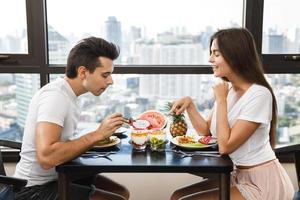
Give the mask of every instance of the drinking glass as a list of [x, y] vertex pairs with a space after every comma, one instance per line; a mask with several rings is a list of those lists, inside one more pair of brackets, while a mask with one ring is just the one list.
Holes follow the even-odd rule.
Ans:
[[133, 130], [131, 133], [131, 143], [134, 150], [139, 151], [144, 151], [146, 149], [147, 143], [147, 136], [148, 132], [145, 130]]

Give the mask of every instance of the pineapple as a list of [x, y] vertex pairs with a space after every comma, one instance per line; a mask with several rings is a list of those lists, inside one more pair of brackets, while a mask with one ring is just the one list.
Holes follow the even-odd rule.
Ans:
[[187, 124], [184, 118], [185, 118], [184, 114], [177, 115], [174, 113], [170, 113], [170, 111], [172, 107], [173, 104], [170, 102], [168, 102], [165, 107], [165, 111], [168, 111], [168, 115], [171, 117], [172, 121], [172, 123], [170, 125], [170, 132], [173, 137], [185, 135], [187, 131]]

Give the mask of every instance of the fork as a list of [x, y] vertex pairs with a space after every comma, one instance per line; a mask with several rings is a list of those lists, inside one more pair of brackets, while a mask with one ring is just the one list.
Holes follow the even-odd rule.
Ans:
[[215, 157], [221, 157], [221, 155], [220, 154], [206, 153], [198, 152], [188, 153], [181, 150], [172, 150], [173, 152], [178, 153], [183, 155], [183, 157], [181, 158], [187, 157], [200, 156]]
[[93, 152], [87, 152], [82, 154], [81, 157], [86, 158], [96, 158], [103, 157], [108, 159], [111, 160], [108, 156], [112, 154], [113, 154], [117, 153], [113, 151], [103, 152], [95, 152], [91, 151]]

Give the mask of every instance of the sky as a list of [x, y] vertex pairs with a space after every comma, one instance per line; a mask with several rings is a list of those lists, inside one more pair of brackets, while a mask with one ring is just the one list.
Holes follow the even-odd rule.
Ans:
[[[60, 24], [62, 16], [74, 30], [79, 33], [88, 30], [95, 32], [99, 31], [101, 25], [103, 25], [108, 16], [116, 16], [121, 23], [123, 28], [133, 25], [139, 27], [146, 27], [147, 31], [150, 35], [152, 32], [156, 33], [170, 27], [184, 26], [190, 29], [192, 33], [204, 28], [209, 24], [213, 26], [218, 26], [224, 23], [224, 19], [238, 20], [241, 24], [242, 6], [241, 0], [218, 0], [202, 1], [206, 4], [200, 4], [201, 0], [153, 0], [149, 1], [137, 0], [111, 0], [107, 1], [93, 0], [73, 0], [71, 5], [67, 3], [71, 1], [54, 0], [50, 0], [48, 4], [49, 22], [59, 29], [64, 33], [67, 26]], [[235, 12], [225, 12], [224, 8], [231, 6]], [[214, 13], [218, 11], [218, 16]], [[67, 10], [73, 10], [70, 12]]]
[[[231, 20], [241, 24], [242, 22], [242, 0], [211, 0], [207, 1], [199, 0], [153, 0], [149, 1], [135, 0], [111, 0], [107, 1], [95, 0], [48, 0], [47, 6], [48, 12], [48, 20], [51, 25], [62, 34], [67, 34], [71, 32], [78, 34], [91, 33], [100, 33], [103, 25], [108, 16], [116, 16], [121, 23], [122, 27], [126, 28], [133, 25], [139, 27], [146, 27], [146, 31], [151, 35], [168, 29], [172, 27], [187, 27], [187, 30], [194, 33], [199, 32], [204, 29], [207, 25], [216, 26], [228, 26]], [[25, 15], [24, 10], [24, 6], [14, 6], [22, 1], [24, 5], [25, 0], [0, 0], [10, 6], [8, 9], [0, 8], [0, 19], [5, 19], [8, 15], [17, 14], [18, 16], [6, 23], [6, 27], [10, 29], [21, 23], [25, 24], [23, 19]], [[233, 12], [226, 12], [231, 8]], [[9, 10], [14, 10], [14, 12], [9, 12]]]
[[[148, 35], [152, 36], [159, 32], [165, 31], [175, 27], [186, 27], [186, 31], [195, 34], [205, 30], [206, 25], [218, 28], [229, 26], [231, 21], [242, 25], [243, 0], [147, 0], [111, 0], [107, 1], [99, 0], [48, 0], [47, 4], [49, 24], [53, 26], [56, 30], [64, 35], [73, 33], [77, 35], [89, 34], [94, 35], [99, 35], [103, 29], [104, 23], [108, 16], [116, 16], [121, 23], [122, 30], [126, 30], [130, 26], [140, 27], [146, 31]], [[268, 27], [277, 27], [279, 31], [286, 32], [300, 26], [300, 12], [298, 12], [300, 5], [300, 0], [265, 0], [265, 7], [271, 9], [265, 9], [265, 15], [264, 24], [267, 30]], [[1, 26], [0, 33], [0, 37], [8, 33], [13, 34], [21, 27], [25, 27], [26, 23], [25, 4], [25, 0], [0, 0], [0, 22]]]

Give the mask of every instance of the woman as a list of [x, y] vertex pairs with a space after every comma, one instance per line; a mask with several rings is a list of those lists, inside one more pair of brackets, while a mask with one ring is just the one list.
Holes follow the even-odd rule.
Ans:
[[[236, 200], [241, 199], [251, 200], [256, 199], [284, 200], [293, 198], [294, 192], [293, 186], [288, 176], [276, 158], [273, 150], [276, 127], [277, 113], [276, 99], [271, 87], [266, 80], [263, 73], [262, 65], [257, 52], [253, 38], [250, 32], [243, 28], [234, 28], [217, 31], [212, 37], [210, 44], [210, 61], [215, 76], [224, 79], [213, 87], [215, 103], [211, 114], [206, 121], [198, 112], [195, 105], [190, 97], [185, 97], [176, 101], [171, 110], [178, 115], [186, 110], [193, 125], [197, 132], [202, 135], [212, 135], [218, 138], [219, 154], [228, 154], [234, 163], [235, 168], [231, 176], [232, 186], [230, 192], [231, 198]], [[182, 199], [186, 200], [199, 199], [218, 199], [218, 186], [216, 181], [212, 179], [208, 179], [204, 181], [178, 190], [173, 193], [171, 199]]]

